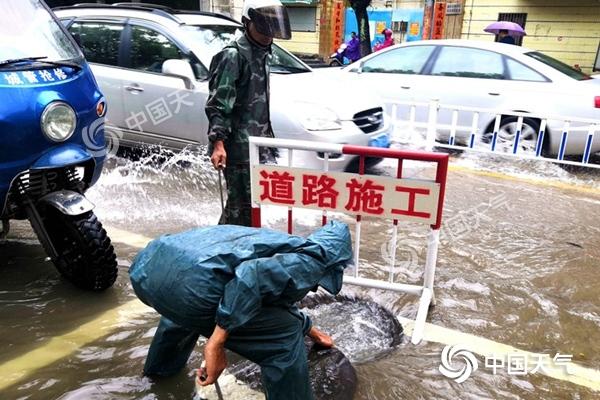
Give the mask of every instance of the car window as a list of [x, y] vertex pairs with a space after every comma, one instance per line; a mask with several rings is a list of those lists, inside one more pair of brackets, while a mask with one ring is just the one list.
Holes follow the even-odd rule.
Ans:
[[271, 72], [278, 73], [296, 73], [311, 72], [303, 64], [294, 57], [275, 44], [273, 44], [272, 47]]
[[131, 67], [135, 69], [151, 72], [162, 73], [162, 66], [165, 61], [169, 59], [185, 59], [184, 55], [175, 44], [163, 35], [151, 29], [138, 26], [132, 26], [131, 39]]
[[449, 46], [443, 46], [431, 71], [432, 75], [494, 79], [504, 79], [504, 66], [501, 54], [484, 50], [472, 48]]
[[411, 47], [398, 48], [386, 52], [372, 58], [364, 62], [362, 69], [363, 72], [372, 73], [389, 73], [412, 74], [416, 74], [420, 73], [436, 46], [413, 46]]
[[112, 23], [82, 22], [76, 22], [71, 25], [69, 30], [81, 48], [86, 58], [89, 62], [114, 66], [118, 66], [118, 58], [121, 36], [124, 26], [120, 24]]
[[162, 73], [162, 66], [165, 61], [171, 59], [181, 59], [189, 62], [196, 78], [200, 80], [206, 79], [208, 72], [195, 56], [184, 54], [175, 43], [160, 33], [152, 29], [138, 26], [132, 26], [131, 41], [131, 68], [156, 73]]
[[[202, 48], [202, 53], [197, 56], [209, 67], [213, 57], [228, 45], [244, 34], [240, 26], [218, 25], [204, 25], [200, 26], [194, 25], [187, 25], [182, 28], [190, 41]], [[274, 43], [272, 47], [271, 72], [275, 73], [288, 74], [310, 72], [310, 69], [295, 57]]]
[[538, 52], [530, 52], [525, 54], [549, 66], [570, 77], [576, 80], [587, 80], [592, 78], [590, 76], [562, 62], [542, 53]]
[[202, 54], [197, 54], [200, 59], [206, 66], [210, 66], [211, 59], [226, 46], [233, 42], [238, 37], [244, 34], [242, 30], [239, 26], [215, 25], [185, 25], [181, 27], [190, 41], [198, 45], [202, 50]]
[[546, 82], [547, 80], [544, 76], [532, 69], [510, 58], [507, 58], [507, 64], [509, 71], [511, 80], [533, 81], [536, 82]]

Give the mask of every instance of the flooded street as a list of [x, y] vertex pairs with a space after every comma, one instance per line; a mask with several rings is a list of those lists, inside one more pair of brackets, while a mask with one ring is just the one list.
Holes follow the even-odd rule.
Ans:
[[[185, 372], [157, 384], [141, 376], [145, 356], [158, 321], [156, 312], [139, 305], [129, 283], [127, 268], [146, 240], [164, 234], [217, 223], [220, 213], [218, 179], [205, 157], [184, 153], [163, 160], [148, 157], [135, 161], [117, 157], [109, 162], [98, 185], [90, 190], [89, 199], [97, 205], [96, 212], [113, 240], [119, 262], [119, 276], [115, 287], [99, 294], [80, 291], [61, 278], [41, 248], [27, 222], [14, 222], [7, 242], [0, 244], [0, 399], [192, 399], [194, 395], [193, 368], [199, 367], [202, 347], [195, 351]], [[435, 285], [437, 306], [430, 311], [427, 322], [534, 353], [571, 355], [574, 364], [597, 371], [600, 365], [600, 171], [570, 171], [548, 163], [504, 160], [483, 161], [476, 156], [456, 155], [451, 159]], [[537, 373], [514, 375], [501, 368], [495, 373], [484, 365], [484, 358], [478, 355], [479, 367], [464, 383], [457, 383], [439, 373], [443, 344], [427, 340], [416, 346], [408, 341], [376, 357], [364, 357], [370, 343], [372, 352], [386, 346], [371, 338], [365, 329], [364, 338], [340, 346], [354, 362], [359, 381], [355, 399], [596, 399], [600, 394], [591, 388]], [[367, 219], [363, 223], [361, 247], [361, 276], [372, 278], [387, 277], [391, 222]], [[400, 223], [395, 281], [416, 284], [420, 283], [426, 252], [426, 230], [419, 226]], [[398, 316], [415, 319], [418, 297], [345, 286], [342, 293], [373, 300]], [[309, 211], [296, 211], [296, 232], [303, 235], [320, 225], [320, 213]], [[262, 214], [265, 225], [284, 230], [285, 210], [272, 208]], [[432, 170], [423, 164], [407, 164], [406, 177], [431, 176]], [[377, 165], [371, 172], [383, 175], [395, 175], [393, 162]], [[339, 322], [329, 323], [326, 312], [314, 317], [318, 324], [334, 329]], [[346, 315], [347, 324], [365, 315]], [[354, 222], [348, 216], [338, 216], [352, 227]]]

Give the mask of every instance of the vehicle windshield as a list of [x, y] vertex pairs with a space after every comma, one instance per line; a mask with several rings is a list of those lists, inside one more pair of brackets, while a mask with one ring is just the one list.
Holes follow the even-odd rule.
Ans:
[[[242, 28], [237, 26], [217, 25], [204, 25], [200, 26], [190, 25], [185, 25], [184, 30], [188, 33], [188, 38], [193, 44], [202, 48], [202, 53], [195, 55], [204, 63], [208, 68], [213, 57], [226, 46], [243, 34]], [[276, 73], [285, 74], [302, 73], [311, 71], [304, 64], [295, 57], [274, 43], [272, 49], [271, 72]]]
[[590, 79], [592, 78], [588, 75], [554, 58], [539, 52], [530, 52], [525, 54], [551, 67], [572, 78], [579, 81], [584, 80]]
[[25, 58], [37, 58], [41, 61], [57, 62], [78, 59], [82, 57], [79, 50], [61, 28], [44, 5], [38, 0], [2, 0], [2, 9], [0, 15], [0, 63]]

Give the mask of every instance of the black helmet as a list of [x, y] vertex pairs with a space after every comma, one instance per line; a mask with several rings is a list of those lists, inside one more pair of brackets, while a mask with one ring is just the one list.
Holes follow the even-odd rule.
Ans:
[[244, 4], [243, 17], [253, 22], [258, 32], [267, 36], [279, 39], [291, 39], [291, 29], [287, 10], [279, 0], [246, 0]]

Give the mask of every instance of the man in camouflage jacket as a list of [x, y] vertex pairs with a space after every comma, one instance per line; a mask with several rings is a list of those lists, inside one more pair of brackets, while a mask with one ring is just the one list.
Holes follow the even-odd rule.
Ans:
[[[224, 168], [228, 194], [227, 202], [219, 223], [251, 226], [251, 198], [249, 156], [249, 136], [274, 137], [270, 121], [269, 106], [269, 66], [273, 36], [266, 35], [258, 31], [253, 21], [245, 19], [246, 30], [244, 35], [215, 55], [210, 65], [209, 95], [205, 109], [209, 122], [208, 136], [210, 144], [209, 150], [213, 165], [218, 169]], [[266, 154], [262, 152], [260, 158], [265, 159]]]

